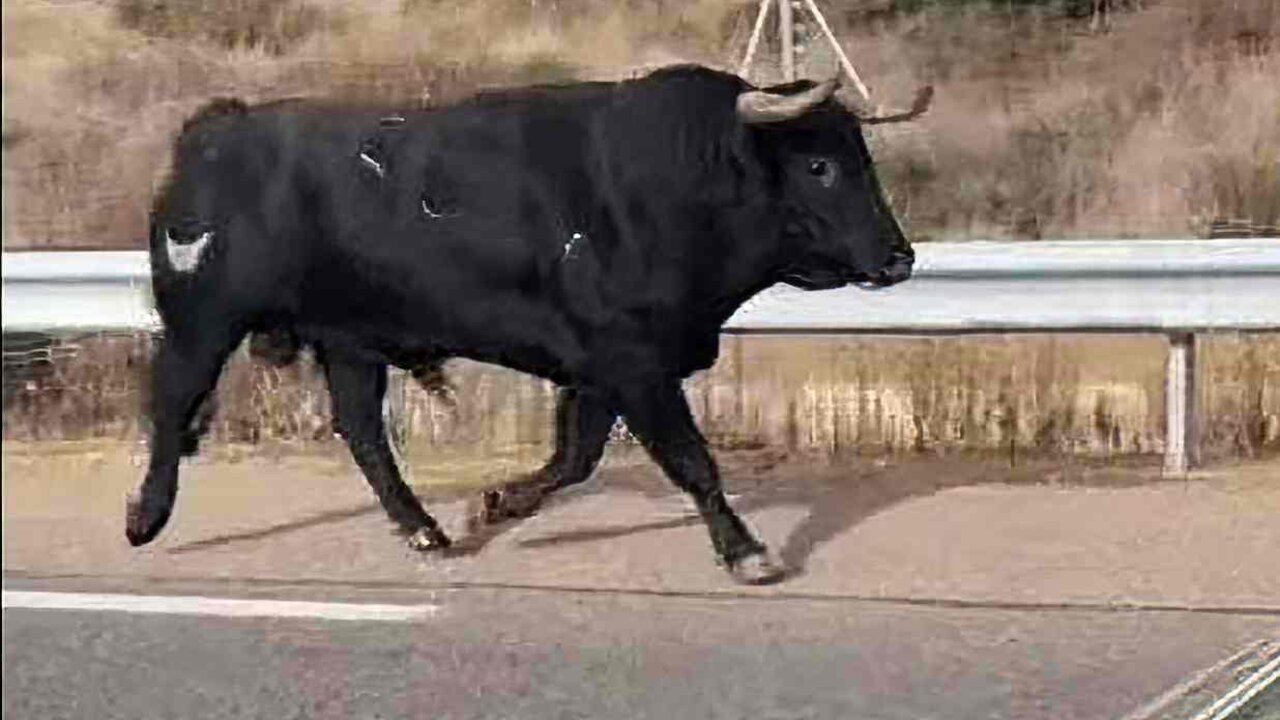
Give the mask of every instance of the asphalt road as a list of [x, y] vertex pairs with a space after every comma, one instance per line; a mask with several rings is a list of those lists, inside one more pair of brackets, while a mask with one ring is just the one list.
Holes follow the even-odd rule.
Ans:
[[[1195, 482], [1149, 482], [1126, 475], [1113, 484], [1000, 483], [996, 471], [978, 464], [920, 464], [863, 475], [795, 463], [752, 474], [739, 467], [734, 487], [750, 521], [800, 573], [771, 588], [737, 588], [710, 561], [705, 531], [663, 479], [624, 467], [460, 557], [424, 559], [388, 536], [387, 521], [346, 468], [326, 474], [272, 461], [193, 465], [173, 528], [152, 547], [129, 549], [120, 536], [120, 501], [137, 480], [134, 467], [111, 469], [43, 455], [25, 466], [7, 458], [4, 476], [3, 710], [5, 718], [745, 718], [1186, 720], [1275, 668], [1231, 660], [1263, 638], [1280, 641], [1280, 585], [1271, 569], [1280, 540], [1280, 497], [1274, 463], [1233, 467]], [[378, 614], [380, 621], [289, 617], [299, 601], [326, 602], [324, 617]], [[1273, 689], [1228, 717], [1258, 720], [1277, 713]], [[204, 615], [142, 614], [103, 608], [96, 593], [126, 594], [110, 602]], [[464, 501], [433, 505], [447, 523], [465, 519]], [[247, 607], [226, 598], [252, 599], [252, 617], [231, 617]], [[279, 503], [281, 488], [306, 488]], [[1187, 682], [1213, 667], [1212, 682]], [[42, 598], [76, 608], [54, 610]]]
[[[183, 586], [182, 594], [358, 602], [431, 604], [436, 612], [408, 622], [190, 616], [5, 608], [3, 620], [3, 709], [5, 718], [863, 718], [868, 719], [981, 718], [1121, 718], [1193, 673], [1259, 638], [1280, 636], [1280, 618], [1270, 615], [1137, 610], [953, 608], [835, 599], [724, 598], [487, 589], [420, 591], [347, 587], [237, 588], [222, 584]], [[5, 590], [37, 587], [6, 579]], [[44, 582], [40, 590], [76, 590]], [[132, 592], [156, 591], [140, 584]]]

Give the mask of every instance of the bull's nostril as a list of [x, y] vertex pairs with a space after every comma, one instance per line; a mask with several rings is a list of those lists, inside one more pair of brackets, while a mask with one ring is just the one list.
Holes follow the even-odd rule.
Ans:
[[892, 262], [881, 270], [875, 277], [876, 281], [886, 286], [896, 284], [904, 281], [910, 278], [912, 274], [912, 260], [908, 257], [897, 256]]

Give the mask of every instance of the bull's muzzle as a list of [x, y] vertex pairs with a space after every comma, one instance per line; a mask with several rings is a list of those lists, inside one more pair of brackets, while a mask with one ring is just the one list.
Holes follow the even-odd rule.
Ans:
[[913, 269], [915, 255], [913, 250], [908, 246], [903, 248], [894, 250], [885, 266], [879, 271], [865, 276], [859, 279], [856, 284], [866, 289], [876, 289], [891, 286], [903, 282], [911, 277]]

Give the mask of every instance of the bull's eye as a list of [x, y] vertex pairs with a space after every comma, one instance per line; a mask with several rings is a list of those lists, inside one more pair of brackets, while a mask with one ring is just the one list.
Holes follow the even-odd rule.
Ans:
[[810, 161], [808, 167], [808, 173], [818, 179], [824, 187], [831, 187], [835, 183], [838, 173], [838, 166], [830, 160], [818, 158]]

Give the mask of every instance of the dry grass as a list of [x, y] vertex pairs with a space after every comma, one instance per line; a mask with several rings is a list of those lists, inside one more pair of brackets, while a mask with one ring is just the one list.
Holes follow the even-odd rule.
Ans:
[[886, 139], [882, 150], [894, 194], [911, 227], [934, 237], [1127, 237], [1204, 235], [1215, 218], [1242, 219], [1255, 226], [1275, 226], [1280, 219], [1280, 88], [1280, 12], [1274, 0], [1209, 1], [1169, 0], [1143, 3], [1144, 11], [1118, 15], [1109, 32], [1088, 33], [1088, 24], [1032, 10], [1011, 15], [1001, 24], [990, 14], [938, 9], [901, 22], [895, 30], [852, 40], [874, 77], [905, 86], [930, 78], [939, 85], [938, 107], [913, 130]]
[[[915, 127], [877, 131], [876, 145], [894, 201], [914, 234], [933, 238], [1203, 235], [1214, 218], [1238, 218], [1258, 227], [1280, 223], [1280, 17], [1277, 0], [1145, 0], [1138, 11], [1114, 13], [1110, 29], [1094, 31], [1073, 3], [1001, 3], [915, 0], [825, 0], [828, 16], [880, 99], [901, 102], [920, 81], [938, 86], [936, 109]], [[319, 0], [14, 0], [3, 5], [4, 247], [137, 247], [144, 236], [147, 202], [165, 168], [168, 142], [184, 116], [215, 94], [236, 94], [252, 100], [298, 95], [358, 96], [400, 103], [445, 102], [481, 85], [627, 75], [666, 62], [686, 59], [730, 68], [743, 46], [753, 14], [753, 0], [632, 0], [606, 3], [593, 0], [375, 0], [358, 4]], [[802, 69], [816, 75], [832, 72], [833, 57], [813, 42]]]
[[[724, 338], [720, 363], [686, 383], [686, 391], [703, 431], [719, 449], [766, 448], [830, 458], [856, 455], [975, 454], [1009, 459], [1127, 458], [1162, 452], [1164, 432], [1164, 339], [1157, 337], [1029, 337], [945, 338]], [[52, 361], [24, 367], [5, 364], [4, 441], [82, 441], [100, 439], [140, 442], [145, 432], [144, 385], [148, 344], [144, 338], [105, 336], [62, 346]], [[456, 405], [440, 401], [411, 384], [406, 391], [407, 444], [416, 458], [484, 458], [503, 467], [535, 466], [550, 450], [554, 393], [549, 383], [490, 366], [454, 360], [447, 371], [456, 389]], [[331, 434], [328, 396], [316, 367], [306, 361], [282, 370], [252, 362], [242, 350], [224, 372], [209, 449], [245, 448], [252, 454], [340, 447]], [[1206, 338], [1200, 363], [1205, 455], [1212, 458], [1252, 458], [1280, 451], [1280, 339], [1268, 336], [1216, 335]]]
[[[265, 0], [151, 2], [124, 0], [118, 5], [86, 0], [17, 0], [3, 4], [4, 160], [3, 240], [5, 249], [55, 246], [139, 247], [145, 235], [145, 214], [152, 193], [166, 170], [168, 143], [186, 115], [215, 95], [236, 95], [252, 100], [309, 95], [381, 100], [394, 103], [445, 102], [480, 86], [561, 80], [626, 67], [649, 54], [652, 66], [681, 56], [659, 52], [657, 37], [670, 44], [704, 45], [719, 30], [705, 9], [727, 7], [719, 0], [688, 4], [680, 11], [659, 14], [659, 5], [641, 3], [638, 13], [601, 3], [567, 3], [535, 12], [528, 2], [504, 1], [464, 3], [376, 1], [360, 4]], [[645, 16], [651, 42], [632, 32], [628, 23]]]

